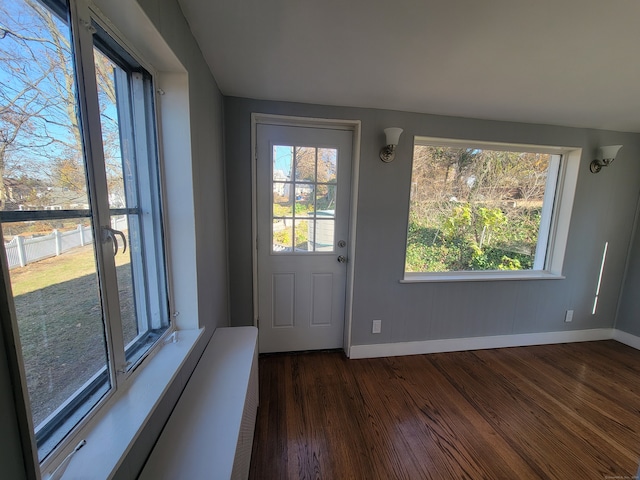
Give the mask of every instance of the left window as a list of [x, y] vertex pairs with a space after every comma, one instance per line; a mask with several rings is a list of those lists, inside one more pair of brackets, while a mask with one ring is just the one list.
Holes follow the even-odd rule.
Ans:
[[93, 17], [86, 5], [54, 0], [0, 0], [0, 217], [35, 434], [40, 461], [44, 461], [96, 409], [127, 382], [128, 377], [170, 327], [163, 233], [160, 176], [156, 137], [153, 78], [147, 69]]

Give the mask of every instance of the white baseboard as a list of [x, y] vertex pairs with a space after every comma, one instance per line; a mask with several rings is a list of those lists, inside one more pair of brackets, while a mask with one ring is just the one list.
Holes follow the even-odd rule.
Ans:
[[477, 337], [446, 339], [366, 345], [352, 345], [349, 352], [350, 358], [355, 359], [436, 353], [522, 346], [604, 340], [612, 338], [640, 350], [640, 338], [630, 334], [609, 328], [552, 332]]
[[640, 337], [634, 335], [620, 330], [614, 329], [613, 332], [613, 339], [619, 342], [627, 345], [633, 348], [640, 350]]

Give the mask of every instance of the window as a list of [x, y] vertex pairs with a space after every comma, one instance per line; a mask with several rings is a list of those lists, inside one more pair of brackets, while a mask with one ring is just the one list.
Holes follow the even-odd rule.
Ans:
[[272, 185], [273, 189], [272, 229], [272, 251], [283, 253], [333, 252], [334, 244], [334, 237], [338, 149], [329, 148], [305, 147], [286, 145], [273, 145]]
[[491, 272], [494, 277], [514, 278], [514, 272], [532, 276], [542, 272], [560, 274], [575, 182], [578, 153], [559, 148], [417, 138], [414, 147], [405, 266], [405, 279], [455, 277], [471, 279], [480, 272]]
[[[0, 30], [0, 213], [35, 434], [41, 463], [89, 415], [127, 381], [130, 374], [170, 327], [155, 120], [153, 78], [147, 69], [106, 31], [96, 18], [88, 24], [75, 18], [77, 9], [85, 13], [82, 18], [91, 18], [86, 5], [52, 0], [0, 0], [0, 11], [4, 23]], [[76, 31], [68, 25], [82, 24]]]

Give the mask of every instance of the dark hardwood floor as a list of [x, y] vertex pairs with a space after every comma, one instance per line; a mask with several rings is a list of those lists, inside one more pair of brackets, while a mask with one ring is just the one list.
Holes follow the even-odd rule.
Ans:
[[640, 352], [614, 341], [593, 342], [349, 361], [341, 352], [271, 355], [260, 358], [260, 400], [250, 473], [250, 479], [488, 479], [594, 479], [635, 478], [640, 456]]

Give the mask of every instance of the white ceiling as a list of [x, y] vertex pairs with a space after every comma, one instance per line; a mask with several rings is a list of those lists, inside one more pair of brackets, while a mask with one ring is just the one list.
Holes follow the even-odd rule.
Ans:
[[322, 104], [378, 108], [469, 117], [640, 132], [640, 2], [634, 0], [238, 0], [178, 0], [220, 88], [224, 95]]

